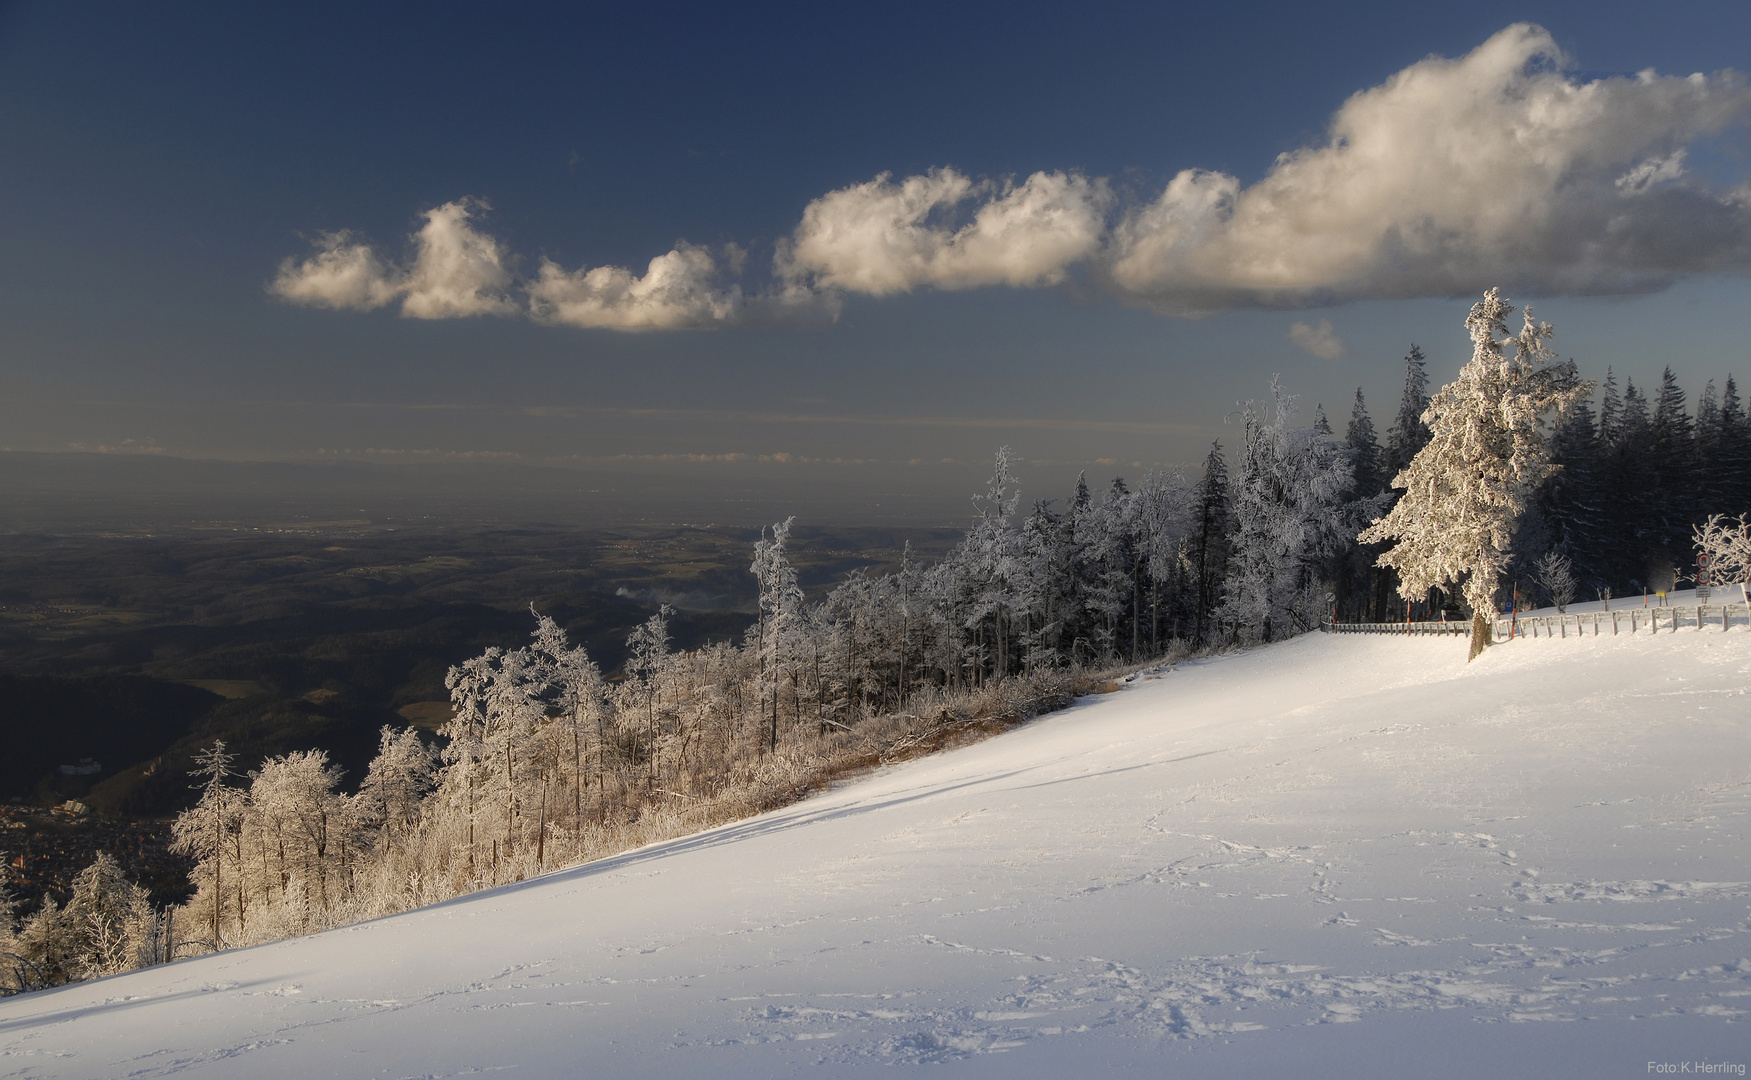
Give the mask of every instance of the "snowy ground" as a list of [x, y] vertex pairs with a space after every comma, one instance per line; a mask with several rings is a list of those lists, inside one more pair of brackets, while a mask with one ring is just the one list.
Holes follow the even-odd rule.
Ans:
[[1751, 632], [1736, 630], [1510, 643], [1467, 666], [1462, 639], [1321, 635], [1180, 668], [976, 746], [897, 768], [777, 813], [557, 875], [368, 925], [0, 1002], [0, 1076], [448, 1076], [506, 1069], [513, 1075], [766, 1076], [900, 1064], [945, 1076], [1059, 1077], [1082, 1071], [1277, 1076], [1649, 1076], [1649, 1062], [1751, 1062]]

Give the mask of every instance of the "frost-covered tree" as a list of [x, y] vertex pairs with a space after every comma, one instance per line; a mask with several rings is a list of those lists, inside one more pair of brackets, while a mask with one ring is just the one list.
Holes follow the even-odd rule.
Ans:
[[798, 676], [798, 636], [804, 624], [804, 597], [794, 568], [788, 559], [787, 547], [794, 516], [772, 526], [756, 544], [750, 571], [759, 583], [759, 615], [755, 630], [761, 677], [761, 700], [770, 704], [768, 747], [775, 750], [778, 744], [780, 695], [788, 681], [793, 685]]
[[1751, 595], [1747, 595], [1747, 580], [1751, 578], [1751, 519], [1744, 515], [1734, 518], [1712, 513], [1702, 525], [1694, 527], [1693, 538], [1699, 561], [1706, 559], [1710, 581], [1716, 584], [1740, 584], [1742, 601], [1751, 602]]
[[[1177, 471], [1150, 470], [1134, 494], [1130, 517], [1136, 536], [1133, 577], [1141, 586], [1147, 584], [1149, 616], [1148, 648], [1151, 653], [1159, 653], [1161, 621], [1163, 603], [1180, 584], [1191, 523], [1192, 495], [1184, 476]], [[1143, 600], [1143, 588], [1133, 589], [1133, 626], [1132, 657], [1142, 655], [1137, 625], [1137, 611]]]
[[571, 646], [563, 629], [551, 617], [538, 614], [532, 649], [551, 689], [550, 705], [559, 723], [553, 735], [562, 757], [569, 751], [572, 798], [572, 829], [582, 828], [587, 787], [586, 756], [594, 759], [598, 798], [603, 793], [606, 743], [606, 720], [603, 683], [598, 666], [591, 660], [583, 646]]
[[1013, 451], [1006, 445], [997, 450], [993, 474], [984, 493], [973, 499], [977, 514], [961, 548], [963, 569], [969, 596], [962, 627], [974, 638], [969, 644], [979, 673], [989, 670], [998, 675], [1009, 672], [1014, 651], [1011, 645], [1017, 595], [1016, 577], [1019, 570], [1013, 517], [1020, 498], [1020, 487], [1013, 471]]
[[1508, 561], [1514, 528], [1535, 489], [1553, 472], [1542, 427], [1551, 410], [1565, 411], [1592, 386], [1579, 382], [1572, 363], [1553, 363], [1546, 343], [1553, 332], [1548, 324], [1534, 323], [1529, 310], [1519, 335], [1510, 334], [1505, 323], [1513, 308], [1492, 288], [1471, 310], [1466, 323], [1474, 345], [1473, 355], [1455, 380], [1435, 395], [1422, 418], [1431, 428], [1431, 440], [1392, 481], [1405, 492], [1390, 512], [1359, 535], [1363, 543], [1392, 542], [1378, 561], [1399, 571], [1401, 596], [1419, 598], [1430, 589], [1460, 586], [1473, 612], [1473, 658], [1487, 646], [1500, 576]]
[[127, 879], [114, 857], [104, 851], [76, 877], [64, 915], [71, 938], [69, 945], [77, 966], [76, 978], [94, 978], [148, 966], [158, 960], [156, 945], [157, 915], [145, 890]]
[[450, 670], [445, 680], [452, 696], [453, 718], [442, 731], [447, 738], [437, 797], [446, 802], [452, 821], [465, 822], [469, 877], [478, 879], [482, 866], [490, 869], [490, 880], [500, 880], [500, 867], [536, 839], [530, 796], [539, 797], [539, 786], [531, 787], [531, 768], [545, 726], [551, 671], [534, 649], [505, 650], [494, 648]]
[[1017, 602], [1024, 613], [1024, 665], [1027, 671], [1054, 666], [1063, 658], [1059, 647], [1064, 639], [1066, 598], [1066, 532], [1061, 526], [1060, 516], [1051, 510], [1050, 500], [1041, 500], [1034, 503], [1020, 530], [1018, 558], [1021, 564]]
[[362, 819], [380, 828], [382, 843], [391, 844], [405, 831], [417, 824], [422, 801], [435, 785], [435, 755], [411, 727], [398, 732], [386, 724], [381, 728], [378, 754], [371, 762], [356, 799], [356, 811]]
[[10, 887], [10, 864], [5, 852], [0, 851], [0, 996], [7, 996], [36, 988], [36, 979], [32, 964], [23, 953], [23, 947], [17, 935], [17, 904]]
[[[252, 776], [244, 828], [258, 843], [243, 843], [240, 855], [244, 861], [259, 853], [264, 862], [257, 872], [270, 883], [265, 899], [282, 903], [292, 922], [300, 928], [326, 925], [330, 914], [350, 892], [353, 864], [360, 855], [353, 802], [337, 790], [343, 770], [331, 764], [323, 750], [299, 751], [268, 759]], [[247, 930], [244, 896], [239, 895], [237, 913], [240, 929]]]
[[1565, 613], [1567, 604], [1573, 601], [1578, 586], [1573, 575], [1572, 561], [1565, 555], [1555, 550], [1545, 552], [1534, 565], [1534, 579], [1546, 592], [1559, 613]]
[[1232, 529], [1228, 576], [1218, 617], [1234, 641], [1247, 642], [1272, 641], [1316, 626], [1328, 607], [1329, 583], [1319, 578], [1320, 565], [1348, 535], [1347, 495], [1354, 481], [1351, 466], [1342, 449], [1318, 429], [1294, 427], [1295, 397], [1282, 390], [1280, 378], [1273, 380], [1271, 402], [1248, 401], [1242, 404], [1243, 438], [1232, 495]]
[[646, 722], [646, 753], [648, 772], [647, 781], [653, 783], [660, 768], [658, 706], [670, 653], [669, 619], [676, 609], [664, 603], [657, 613], [651, 616], [627, 638], [628, 658], [624, 666], [629, 677], [627, 688], [643, 699]]
[[1122, 478], [1115, 478], [1101, 501], [1080, 522], [1076, 540], [1082, 556], [1080, 564], [1084, 572], [1083, 620], [1093, 657], [1108, 663], [1121, 652], [1120, 623], [1131, 604], [1135, 583], [1131, 573], [1133, 541], [1128, 518], [1132, 503], [1131, 494]]
[[195, 786], [202, 794], [194, 807], [178, 815], [172, 827], [173, 849], [197, 859], [194, 877], [198, 894], [204, 891], [213, 948], [223, 948], [222, 926], [224, 921], [226, 849], [227, 835], [234, 835], [240, 823], [244, 807], [242, 793], [225, 782], [235, 774], [230, 770], [236, 756], [228, 752], [224, 742], [220, 740], [195, 756], [195, 768], [189, 772], [198, 782]]
[[140, 968], [166, 959], [160, 919], [145, 890], [127, 879], [115, 858], [105, 851], [75, 877], [65, 907], [46, 896], [37, 911], [15, 930], [13, 900], [7, 888], [5, 864], [0, 860], [0, 996], [50, 987], [67, 982], [100, 977]]

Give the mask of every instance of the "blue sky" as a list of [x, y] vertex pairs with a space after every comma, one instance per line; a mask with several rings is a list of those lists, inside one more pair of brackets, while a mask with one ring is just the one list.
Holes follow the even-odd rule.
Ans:
[[[1706, 378], [1749, 377], [1745, 267], [1751, 265], [1745, 84], [1718, 71], [1750, 67], [1751, 11], [1742, 4], [1172, 5], [741, 5], [301, 6], [271, 13], [249, 5], [0, 5], [0, 445], [16, 449], [106, 448], [246, 459], [490, 460], [599, 464], [629, 457], [676, 470], [710, 468], [690, 457], [859, 459], [975, 462], [1011, 442], [1051, 495], [1076, 472], [1197, 459], [1238, 398], [1262, 395], [1272, 374], [1338, 416], [1361, 385], [1382, 425], [1396, 403], [1401, 355], [1415, 339], [1443, 382], [1467, 354], [1462, 324], [1472, 291], [1498, 283], [1556, 325], [1559, 350], [1596, 375], [1610, 364], [1642, 381], [1670, 362], [1693, 394]], [[1539, 113], [1540, 94], [1582, 101], [1537, 151], [1504, 152], [1505, 128]], [[1410, 141], [1478, 124], [1477, 169], [1423, 166]], [[459, 278], [440, 255], [491, 250], [498, 276]], [[925, 483], [962, 484], [980, 465], [934, 466]], [[1544, 44], [1493, 37], [1519, 21], [1545, 28]], [[1519, 66], [1492, 76], [1480, 56], [1489, 41]], [[670, 284], [655, 292], [649, 262], [674, 252]], [[315, 262], [326, 251], [359, 271], [341, 281]], [[1485, 116], [1455, 105], [1470, 93], [1498, 99]], [[904, 218], [907, 179], [927, 209]]]

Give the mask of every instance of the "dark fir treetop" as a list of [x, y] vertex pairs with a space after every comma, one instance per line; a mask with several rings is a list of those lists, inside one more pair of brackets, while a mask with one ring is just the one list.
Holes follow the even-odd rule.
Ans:
[[1721, 397], [1717, 458], [1717, 470], [1721, 492], [1721, 511], [1727, 513], [1744, 513], [1751, 509], [1751, 418], [1745, 411], [1733, 378], [1729, 375], [1725, 380]]
[[1193, 490], [1194, 514], [1189, 537], [1190, 556], [1195, 576], [1194, 597], [1194, 639], [1200, 643], [1204, 640], [1211, 615], [1221, 599], [1221, 583], [1226, 571], [1226, 544], [1230, 515], [1230, 485], [1220, 442], [1214, 440], [1204, 463], [1203, 475]]
[[1405, 382], [1398, 413], [1388, 434], [1386, 448], [1386, 471], [1388, 482], [1407, 466], [1415, 456], [1429, 441], [1432, 433], [1421, 417], [1428, 405], [1426, 361], [1418, 346], [1413, 343], [1405, 358], [1406, 369]]
[[1616, 446], [1622, 419], [1622, 402], [1612, 368], [1608, 366], [1606, 376], [1602, 384], [1597, 426], [1597, 437], [1600, 444], [1607, 447]]
[[1354, 491], [1355, 497], [1364, 498], [1378, 494], [1385, 488], [1387, 478], [1382, 475], [1381, 453], [1374, 426], [1366, 408], [1362, 388], [1357, 388], [1350, 420], [1346, 430], [1345, 443], [1351, 459], [1355, 477]]

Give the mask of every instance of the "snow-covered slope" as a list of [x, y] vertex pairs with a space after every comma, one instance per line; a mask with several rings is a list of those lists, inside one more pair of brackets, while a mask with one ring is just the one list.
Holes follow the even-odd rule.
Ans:
[[895, 1063], [932, 1063], [932, 1075], [1061, 1076], [1092, 1067], [1131, 1066], [1156, 1074], [1644, 1076], [1650, 1062], [1751, 1060], [1751, 632], [1736, 630], [1503, 644], [1467, 666], [1463, 640], [1321, 635], [1175, 669], [976, 746], [899, 767], [777, 813], [564, 873], [371, 924], [0, 1002], [0, 1075], [37, 1077], [202, 1076], [447, 1076], [506, 1069], [513, 1075], [767, 1076]]

